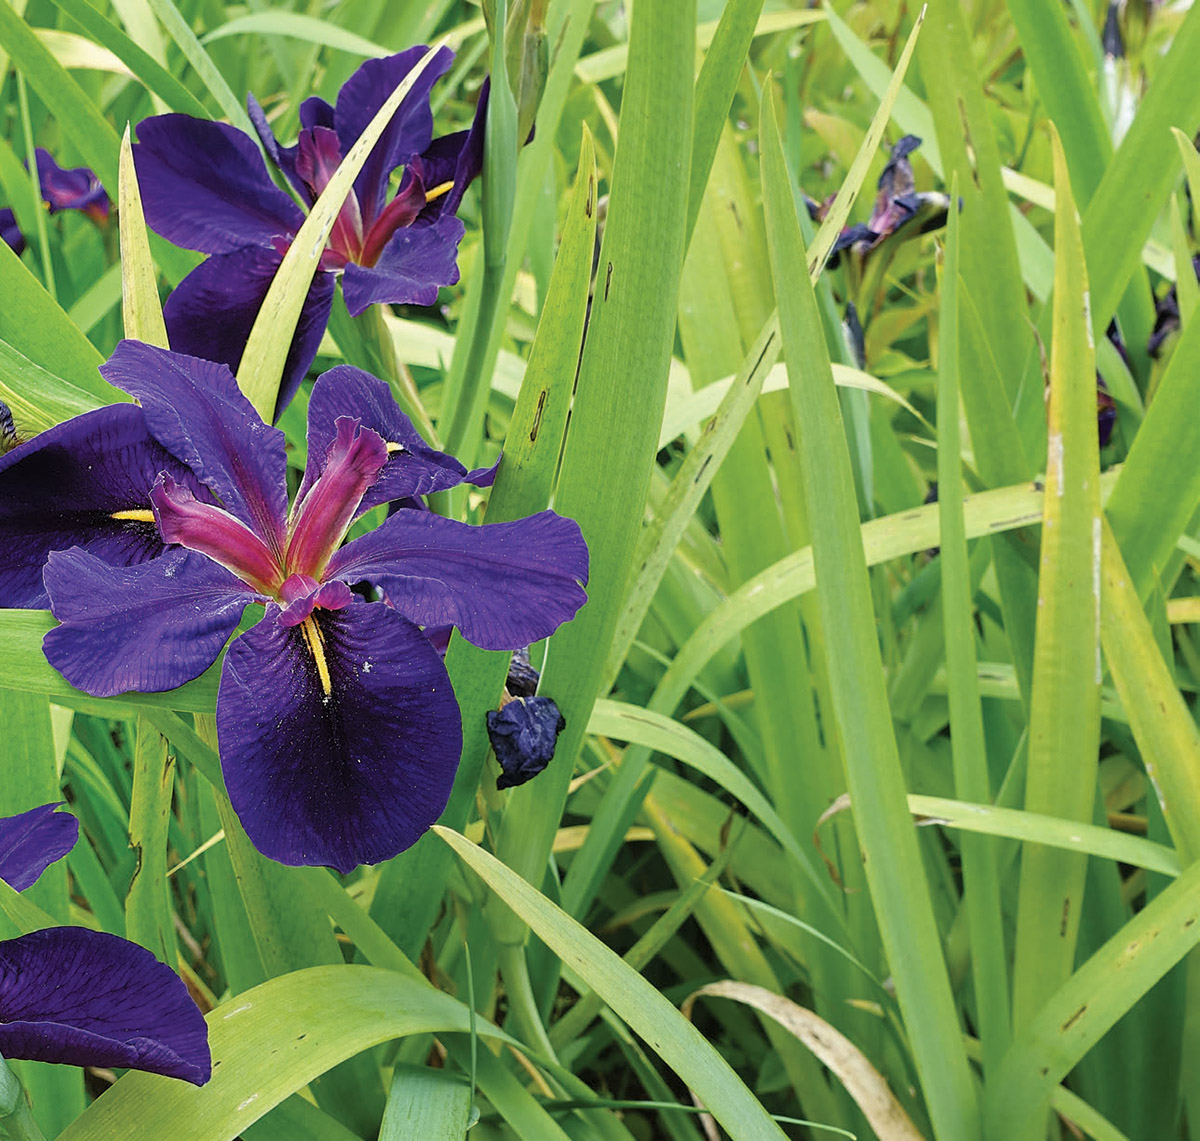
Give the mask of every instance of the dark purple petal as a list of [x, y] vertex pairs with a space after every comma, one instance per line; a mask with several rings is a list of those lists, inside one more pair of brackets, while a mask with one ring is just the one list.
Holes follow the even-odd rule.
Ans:
[[[413, 844], [442, 811], [450, 792], [461, 749], [461, 724], [457, 703], [441, 659], [418, 628], [382, 604], [357, 602], [337, 611], [316, 610], [298, 626], [281, 625], [277, 606], [269, 606], [266, 618], [234, 641], [226, 657], [216, 708], [222, 765], [231, 801], [252, 842], [268, 857], [289, 865], [328, 865], [344, 872], [389, 858]], [[328, 691], [315, 655], [319, 652], [324, 662]]]
[[484, 135], [491, 77], [487, 77], [481, 89], [471, 127], [468, 131], [455, 133], [435, 139], [415, 163], [427, 187], [432, 190], [449, 181], [453, 183], [447, 194], [433, 198], [422, 215], [423, 220], [456, 213], [465, 191], [482, 170], [484, 150]]
[[354, 417], [381, 437], [388, 446], [388, 462], [361, 500], [360, 513], [378, 504], [453, 488], [478, 473], [470, 473], [454, 458], [429, 446], [398, 406], [385, 382], [358, 368], [340, 365], [322, 374], [314, 384], [309, 402], [307, 442], [308, 464], [298, 496], [303, 497], [311, 483], [319, 476], [323, 459], [334, 440], [338, 416]]
[[[304, 182], [296, 172], [296, 160], [298, 149], [295, 145], [288, 147], [279, 143], [270, 125], [265, 112], [253, 94], [247, 94], [247, 106], [248, 116], [258, 136], [269, 159], [283, 172], [297, 192], [310, 208], [315, 200]], [[319, 99], [315, 102], [325, 103]]]
[[133, 150], [146, 221], [150, 227], [174, 244], [208, 253], [228, 253], [249, 245], [269, 247], [275, 237], [292, 237], [303, 222], [303, 212], [271, 179], [258, 148], [250, 137], [233, 127], [180, 114], [167, 114], [143, 120], [138, 127], [139, 141]]
[[202, 1086], [212, 1074], [206, 1023], [179, 977], [144, 948], [116, 936], [79, 927], [52, 927], [0, 943], [0, 1054], [6, 1057], [85, 1066], [132, 1068], [179, 1078]]
[[[429, 100], [432, 84], [449, 69], [454, 57], [450, 49], [442, 47], [420, 75], [377, 142], [355, 182], [355, 192], [361, 206], [365, 228], [369, 228], [386, 201], [390, 173], [398, 166], [424, 151], [431, 143], [433, 124]], [[343, 154], [347, 153], [398, 85], [426, 53], [425, 46], [417, 46], [392, 56], [365, 61], [340, 89], [334, 115], [334, 121]]]
[[335, 423], [337, 435], [326, 451], [319, 475], [297, 500], [289, 529], [287, 563], [290, 570], [303, 575], [320, 576], [333, 553], [340, 544], [358, 511], [363, 495], [375, 480], [388, 460], [387, 448], [380, 436], [351, 417], [339, 416]]
[[499, 711], [491, 710], [486, 713], [487, 734], [496, 757], [503, 771], [497, 782], [497, 790], [522, 785], [543, 771], [553, 757], [558, 737], [567, 724], [555, 702], [547, 697], [529, 697], [510, 700]]
[[24, 237], [16, 221], [13, 211], [9, 208], [2, 208], [0, 212], [0, 238], [19, 256], [24, 250], [26, 245]]
[[415, 225], [398, 229], [387, 243], [374, 266], [346, 265], [343, 280], [343, 291], [348, 309], [353, 316], [360, 315], [370, 304], [379, 303], [432, 305], [436, 300], [439, 286], [455, 284], [459, 278], [457, 259], [458, 246], [465, 229], [462, 222], [454, 216], [446, 216], [429, 225]]
[[[237, 252], [211, 257], [187, 275], [166, 301], [164, 314], [170, 341], [176, 351], [222, 363], [237, 372], [249, 334], [283, 256], [273, 249], [249, 248]], [[290, 401], [313, 361], [328, 322], [335, 285], [335, 274], [318, 271], [308, 292], [286, 362], [273, 420]]]
[[226, 509], [251, 527], [274, 553], [282, 552], [287, 511], [285, 438], [282, 432], [265, 424], [240, 390], [230, 370], [222, 364], [154, 347], [137, 341], [123, 340], [100, 370], [108, 381], [139, 399], [150, 431], [162, 444], [192, 469], [198, 478], [217, 495]]
[[471, 526], [427, 512], [400, 511], [386, 519], [377, 529], [348, 543], [331, 560], [325, 576], [349, 582], [367, 581], [383, 590], [390, 605], [419, 625], [454, 624], [469, 641], [487, 650], [517, 649], [545, 637], [574, 615], [587, 598], [580, 584], [588, 578], [588, 552], [577, 523], [548, 511], [512, 522]]
[[37, 148], [35, 152], [38, 177], [42, 196], [52, 214], [63, 210], [76, 209], [99, 222], [107, 218], [110, 206], [109, 198], [94, 172], [86, 167], [67, 169], [61, 168], [45, 148]]
[[172, 689], [200, 675], [215, 661], [226, 641], [236, 627], [247, 604], [259, 598], [244, 583], [205, 556], [176, 547], [154, 561], [131, 567], [113, 568], [79, 549], [52, 553], [44, 574], [54, 616], [63, 624], [47, 632], [42, 645], [49, 663], [74, 686], [96, 696], [111, 696], [128, 691], [157, 692]]
[[0, 818], [0, 878], [16, 891], [23, 891], [33, 885], [49, 866], [69, 853], [78, 841], [79, 827], [77, 819], [69, 813], [56, 813], [56, 809], [63, 802], [53, 802], [11, 817]]
[[[80, 545], [113, 566], [137, 564], [160, 555], [166, 547], [150, 515], [150, 493], [159, 472], [168, 471], [181, 483], [205, 495], [192, 473], [149, 434], [142, 410], [131, 403], [102, 408], [57, 425], [0, 457], [0, 607], [43, 608], [49, 604], [41, 574], [50, 552]], [[144, 518], [128, 517], [128, 513], [140, 513]]]
[[151, 494], [155, 517], [160, 532], [165, 540], [205, 555], [260, 591], [271, 594], [283, 582], [285, 575], [282, 563], [253, 531], [234, 516], [217, 506], [199, 501], [189, 490], [180, 486], [168, 473], [162, 473]]

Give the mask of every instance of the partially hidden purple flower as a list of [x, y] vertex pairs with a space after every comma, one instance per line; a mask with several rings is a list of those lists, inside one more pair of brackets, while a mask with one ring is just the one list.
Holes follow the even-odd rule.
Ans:
[[[912, 234], [924, 233], [943, 226], [950, 206], [948, 195], [936, 192], [916, 192], [910, 156], [921, 144], [922, 140], [917, 136], [905, 135], [892, 147], [888, 161], [878, 181], [876, 200], [870, 217], [866, 223], [849, 226], [835, 240], [833, 254], [851, 248], [862, 255], [902, 228], [909, 227]], [[818, 208], [824, 213], [828, 206]]]
[[[212, 1074], [206, 1022], [177, 975], [143, 948], [117, 936], [80, 927], [51, 927], [0, 943], [0, 1057], [79, 1065], [141, 1069], [203, 1085]], [[19, 891], [31, 886], [48, 865], [68, 853], [78, 839], [78, 822], [70, 815], [57, 813], [53, 803], [13, 817], [0, 819], [0, 878]]]
[[[454, 624], [469, 641], [488, 650], [514, 649], [546, 637], [582, 605], [589, 561], [578, 525], [549, 511], [509, 523], [469, 526], [423, 510], [399, 510], [374, 529], [342, 545], [351, 522], [372, 506], [492, 478], [492, 469], [468, 472], [454, 459], [427, 446], [394, 402], [385, 383], [346, 365], [318, 377], [309, 403], [308, 466], [289, 512], [283, 434], [261, 422], [225, 366], [126, 340], [102, 369], [107, 380], [138, 398], [149, 432], [203, 484], [203, 496], [165, 467], [148, 496], [167, 553], [146, 562], [118, 568], [80, 546], [51, 553], [43, 575], [53, 612], [62, 623], [45, 637], [46, 658], [74, 685], [97, 696], [175, 688], [213, 664], [250, 602], [265, 603], [265, 617], [231, 643], [218, 691], [217, 724], [222, 767], [232, 804], [257, 848], [282, 863], [329, 865], [343, 871], [389, 858], [414, 842], [445, 806], [462, 746], [459, 709], [440, 656], [421, 628]], [[383, 601], [366, 602], [363, 584]]]
[[51, 214], [70, 209], [77, 210], [99, 224], [107, 221], [110, 209], [110, 199], [93, 171], [86, 167], [67, 169], [60, 167], [45, 148], [36, 148], [35, 155], [39, 182], [43, 198]]
[[18, 256], [24, 251], [26, 244], [24, 237], [16, 221], [14, 213], [10, 207], [0, 208], [0, 237]]
[[0, 1053], [3, 1057], [90, 1066], [139, 1069], [203, 1085], [212, 1074], [206, 1022], [177, 975], [145, 949], [117, 936], [80, 927], [51, 927], [0, 943]]
[[[98, 224], [106, 223], [111, 202], [93, 171], [86, 167], [69, 169], [61, 168], [45, 148], [36, 148], [35, 156], [42, 199], [51, 214], [72, 209], [80, 211]], [[2, 208], [0, 212], [0, 238], [19, 255], [25, 250], [26, 242], [11, 208]]]
[[77, 819], [69, 813], [56, 813], [61, 801], [43, 805], [12, 817], [0, 818], [0, 879], [19, 892], [31, 886], [50, 865], [68, 854], [78, 841], [79, 827]]
[[[134, 151], [146, 219], [152, 229], [176, 244], [212, 255], [184, 279], [168, 298], [164, 313], [171, 344], [178, 351], [238, 367], [251, 328], [283, 256], [304, 220], [304, 211], [274, 183], [255, 140], [229, 125], [170, 113], [142, 121]], [[435, 139], [429, 99], [432, 84], [448, 70], [454, 54], [443, 47], [418, 79], [369, 156], [338, 216], [306, 299], [287, 360], [275, 415], [288, 403], [313, 360], [328, 320], [336, 278], [341, 277], [346, 305], [355, 316], [374, 303], [433, 304], [439, 287], [458, 282], [457, 249], [465, 228], [455, 215], [466, 187], [481, 170], [485, 97], [481, 97], [472, 129]], [[296, 144], [283, 147], [275, 137], [259, 104], [250, 96], [249, 114], [270, 161], [283, 173], [305, 206], [313, 204], [346, 154], [397, 85], [426, 53], [420, 46], [386, 58], [367, 61], [342, 85], [335, 106], [314, 96], [300, 106], [301, 133]], [[404, 171], [393, 194], [390, 175], [401, 166]]]

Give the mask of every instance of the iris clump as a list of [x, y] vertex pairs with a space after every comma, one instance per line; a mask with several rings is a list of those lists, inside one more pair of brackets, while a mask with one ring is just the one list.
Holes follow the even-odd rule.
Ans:
[[[178, 351], [238, 367], [249, 333], [278, 267], [306, 216], [294, 198], [276, 186], [255, 140], [230, 125], [170, 113], [142, 121], [134, 152], [146, 220], [152, 229], [176, 244], [212, 255], [184, 279], [166, 301], [164, 315], [171, 344]], [[484, 98], [471, 129], [435, 139], [429, 98], [432, 84], [449, 69], [454, 53], [442, 47], [421, 74], [371, 152], [339, 214], [308, 292], [286, 362], [275, 415], [287, 405], [315, 356], [329, 317], [336, 281], [340, 276], [347, 308], [355, 316], [374, 303], [433, 304], [440, 286], [458, 282], [457, 249], [465, 228], [455, 215], [464, 192], [482, 167]], [[292, 147], [279, 144], [259, 104], [250, 96], [249, 113], [267, 157], [306, 207], [312, 206], [351, 147], [394, 90], [427, 51], [420, 46], [387, 58], [366, 61], [342, 86], [335, 105], [313, 96], [300, 106], [301, 133]], [[390, 177], [401, 166], [404, 170], [394, 193]]]
[[[485, 650], [512, 650], [547, 636], [582, 605], [589, 557], [577, 524], [548, 511], [508, 523], [469, 527], [415, 506], [394, 511], [380, 526], [342, 545], [350, 526], [368, 509], [469, 483], [490, 483], [494, 469], [472, 471], [425, 444], [379, 379], [345, 365], [318, 378], [309, 402], [306, 470], [289, 511], [283, 433], [263, 423], [223, 365], [125, 340], [100, 371], [141, 403], [99, 410], [37, 437], [0, 460], [0, 495], [21, 505], [7, 521], [7, 578], [29, 597], [32, 566], [45, 555], [44, 588], [59, 625], [45, 636], [45, 656], [73, 685], [96, 696], [175, 689], [210, 667], [252, 603], [266, 606], [262, 620], [232, 641], [222, 672], [216, 711], [221, 760], [229, 797], [249, 836], [263, 853], [283, 863], [330, 865], [343, 871], [389, 858], [414, 842], [446, 804], [461, 749], [460, 710], [440, 655], [421, 627], [453, 626]], [[61, 454], [65, 435], [74, 451], [111, 458], [110, 439], [126, 441], [135, 470], [103, 460], [71, 469], [89, 511], [77, 516], [68, 491], [35, 478], [39, 468], [70, 467]], [[123, 527], [130, 527], [129, 559], [120, 558]], [[20, 520], [37, 522], [24, 537]]]
[[[79, 1065], [139, 1069], [204, 1085], [212, 1073], [205, 1021], [177, 974], [142, 947], [116, 936], [82, 927], [50, 927], [0, 943], [0, 1057]], [[32, 885], [50, 864], [66, 855], [78, 839], [77, 819], [49, 804], [0, 821], [0, 878], [17, 891]]]

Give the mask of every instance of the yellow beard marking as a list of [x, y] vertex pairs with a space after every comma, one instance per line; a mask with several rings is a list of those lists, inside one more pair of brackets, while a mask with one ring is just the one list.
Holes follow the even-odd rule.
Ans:
[[303, 621], [300, 625], [308, 647], [314, 658], [323, 691], [327, 698], [331, 693], [331, 678], [324, 652], [324, 638], [314, 619], [310, 616]]
[[153, 523], [155, 522], [154, 512], [149, 509], [132, 509], [119, 511], [112, 513], [110, 517], [115, 520], [122, 521], [135, 521]]
[[402, 444], [396, 442], [388, 441], [386, 444], [386, 449], [389, 455], [408, 451]]
[[446, 194], [452, 189], [454, 185], [453, 181], [447, 181], [433, 188], [426, 192], [425, 199], [427, 204]]

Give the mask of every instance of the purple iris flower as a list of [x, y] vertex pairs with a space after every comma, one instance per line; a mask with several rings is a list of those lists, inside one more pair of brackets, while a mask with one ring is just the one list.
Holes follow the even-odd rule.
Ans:
[[200, 480], [204, 495], [164, 468], [147, 499], [168, 552], [136, 566], [115, 567], [80, 547], [52, 552], [43, 574], [53, 612], [62, 623], [44, 638], [46, 657], [72, 684], [96, 696], [175, 688], [212, 665], [250, 602], [266, 603], [265, 618], [233, 641], [224, 662], [216, 706], [220, 755], [230, 799], [250, 837], [263, 853], [283, 863], [329, 865], [343, 871], [389, 858], [415, 842], [446, 804], [461, 749], [461, 715], [440, 655], [420, 628], [450, 624], [483, 649], [509, 650], [546, 637], [582, 605], [589, 557], [578, 525], [549, 511], [509, 523], [469, 526], [423, 510], [398, 510], [376, 528], [342, 545], [352, 521], [373, 506], [492, 478], [493, 469], [468, 472], [453, 458], [428, 447], [393, 401], [385, 383], [347, 365], [325, 372], [314, 385], [309, 406], [308, 465], [289, 513], [283, 433], [261, 422], [225, 366], [126, 340], [102, 369], [107, 380], [138, 398], [149, 432]]
[[[134, 153], [147, 223], [173, 243], [212, 255], [184, 279], [168, 298], [164, 313], [171, 344], [177, 350], [236, 367], [271, 281], [306, 214], [274, 183], [255, 140], [229, 125], [171, 113], [142, 121]], [[483, 97], [471, 129], [434, 140], [429, 95], [433, 83], [448, 70], [454, 54], [443, 47], [421, 75], [375, 146], [339, 214], [306, 299], [285, 367], [275, 415], [287, 405], [315, 356], [329, 316], [336, 278], [341, 275], [347, 308], [355, 316], [374, 303], [433, 304], [440, 286], [458, 282], [457, 247], [465, 229], [455, 214], [466, 188], [482, 167]], [[295, 146], [278, 143], [258, 102], [249, 97], [250, 116], [270, 161], [282, 172], [306, 206], [312, 205], [345, 155], [398, 84], [427, 51], [420, 46], [386, 58], [366, 61], [341, 87], [335, 107], [314, 96], [300, 106], [301, 133]], [[390, 187], [391, 174], [404, 167], [395, 193]]]
[[59, 167], [50, 153], [43, 148], [36, 148], [35, 155], [38, 175], [42, 196], [51, 214], [70, 209], [79, 210], [98, 224], [108, 221], [110, 202], [108, 196], [94, 172], [86, 167], [67, 169]]
[[871, 216], [865, 224], [857, 224], [845, 228], [835, 241], [832, 254], [851, 248], [863, 254], [874, 248], [895, 232], [916, 222], [909, 230], [909, 234], [922, 234], [944, 226], [949, 208], [949, 197], [939, 192], [916, 192], [910, 156], [922, 143], [918, 136], [905, 135], [892, 147], [888, 161], [877, 183], [877, 195]]
[[[45, 148], [37, 148], [35, 152], [36, 162], [42, 197], [51, 214], [70, 209], [79, 210], [98, 224], [106, 223], [110, 208], [110, 201], [94, 172], [86, 167], [69, 169], [61, 168]], [[11, 208], [2, 208], [0, 212], [0, 238], [19, 255], [24, 251], [26, 243]]]
[[78, 841], [79, 827], [77, 819], [69, 813], [56, 813], [59, 803], [50, 803], [12, 817], [0, 818], [0, 878], [19, 892], [31, 886], [50, 865], [68, 854]]
[[[79, 927], [52, 927], [0, 943], [0, 1057], [82, 1065], [140, 1069], [204, 1085], [212, 1073], [205, 1020], [176, 974], [144, 948], [113, 935]], [[31, 885], [48, 865], [66, 854], [78, 838], [78, 821], [49, 804], [12, 818], [0, 819], [0, 878], [20, 891]]]

